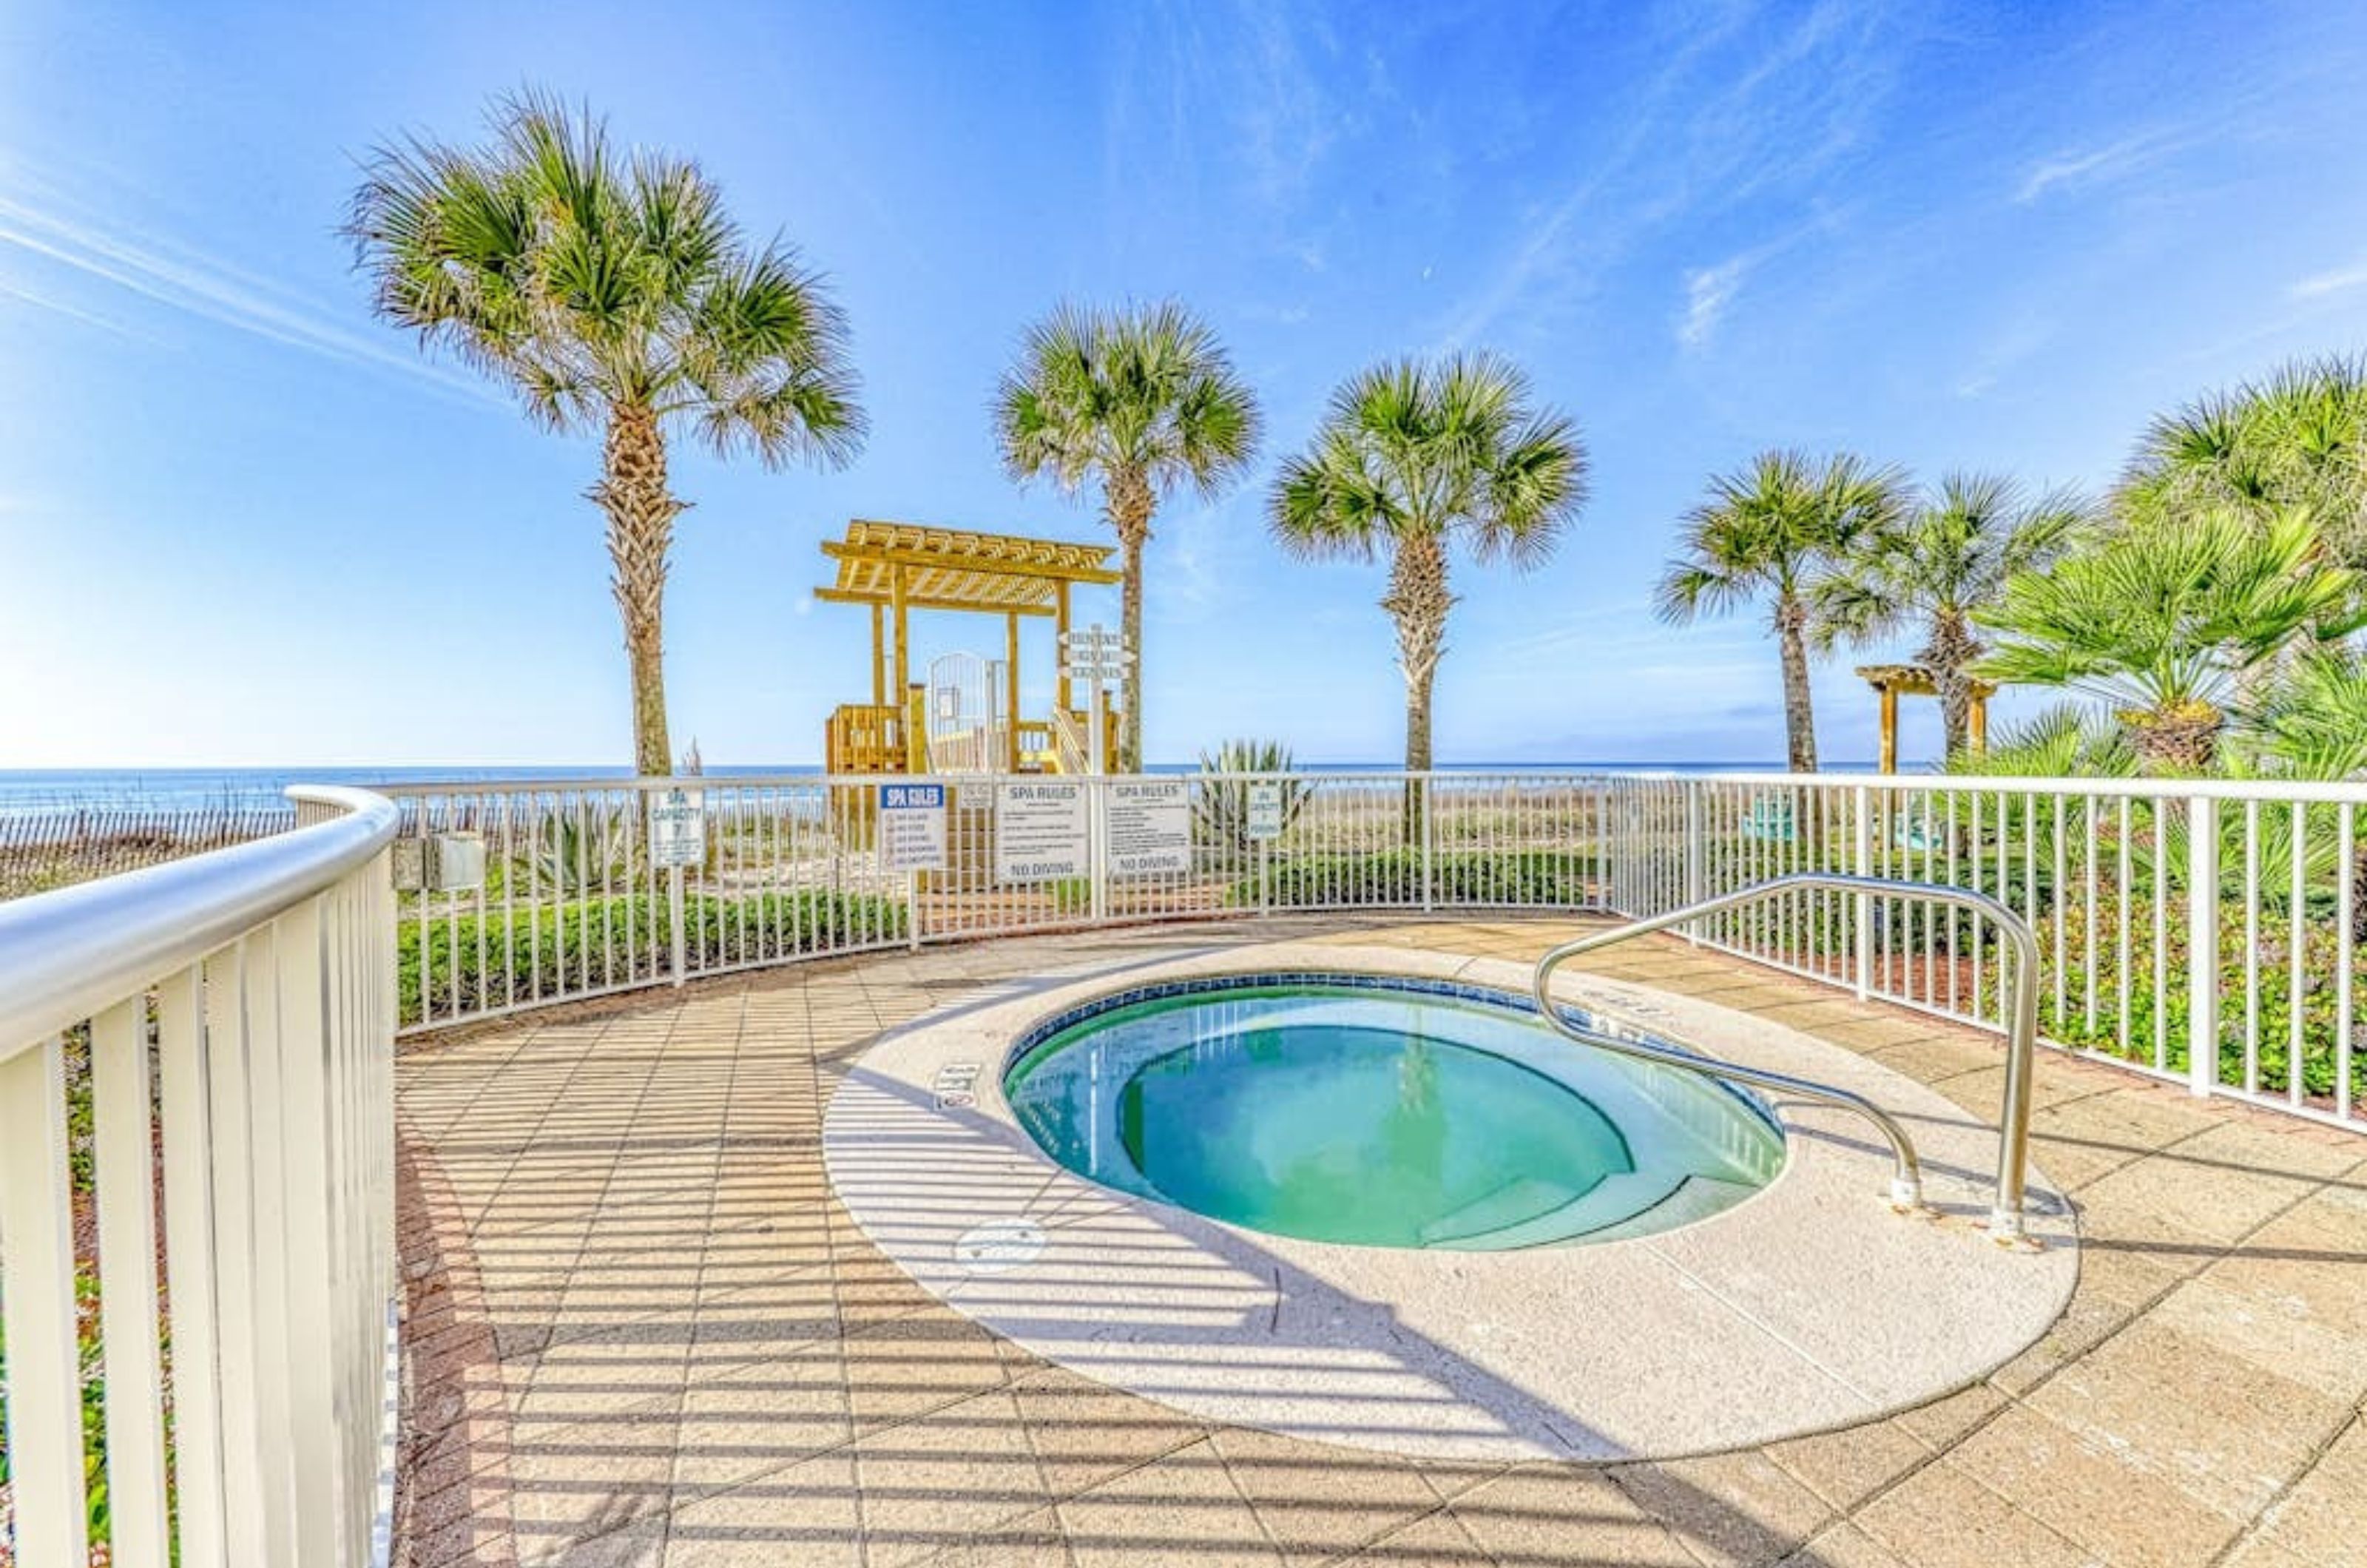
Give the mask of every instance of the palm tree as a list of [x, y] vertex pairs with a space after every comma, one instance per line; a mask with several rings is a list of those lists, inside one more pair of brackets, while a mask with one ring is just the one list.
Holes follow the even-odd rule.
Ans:
[[2198, 773], [2211, 766], [2227, 717], [2224, 701], [2247, 672], [2271, 665], [2292, 645], [2337, 642], [2362, 623], [2355, 574], [2326, 561], [2317, 530], [2305, 512], [2288, 509], [2262, 524], [2228, 509], [2134, 525], [2093, 547], [2010, 579], [1998, 604], [1977, 618], [1999, 634], [1999, 644], [1977, 672], [2002, 681], [2080, 689], [2112, 703], [2135, 748], [2151, 772]]
[[2016, 480], [2001, 475], [1951, 473], [1922, 499], [1901, 525], [1879, 533], [1812, 594], [1811, 621], [1837, 634], [1862, 641], [1914, 623], [1924, 639], [1915, 658], [1931, 671], [1942, 711], [1946, 756], [1954, 757], [1967, 743], [1974, 680], [1972, 667], [1986, 650], [1973, 626], [1973, 614], [1995, 602], [2006, 581], [2018, 572], [2041, 569], [2060, 555], [2078, 534], [2087, 512], [2078, 499], [2060, 491], [2030, 499]]
[[671, 769], [663, 665], [663, 599], [674, 518], [686, 507], [667, 486], [667, 435], [685, 429], [720, 457], [749, 450], [769, 468], [803, 456], [843, 463], [859, 447], [864, 430], [841, 310], [782, 243], [748, 243], [724, 210], [719, 191], [691, 162], [655, 152], [617, 151], [601, 120], [531, 94], [495, 105], [489, 145], [467, 150], [412, 140], [379, 149], [368, 162], [346, 226], [380, 315], [512, 386], [534, 423], [561, 433], [603, 432], [603, 475], [586, 494], [605, 513], [613, 585], [630, 668], [636, 767], [645, 775]]
[[1944, 772], [1957, 776], [2052, 779], [2129, 777], [2139, 772], [2138, 760], [2124, 728], [2097, 720], [2091, 710], [2072, 701], [2056, 704], [2023, 723], [2006, 727], [1982, 752], [1955, 751], [1945, 760]]
[[1123, 551], [1122, 636], [1131, 654], [1122, 688], [1121, 767], [1137, 772], [1141, 766], [1142, 559], [1159, 502], [1184, 483], [1212, 500], [1244, 469], [1259, 445], [1260, 415], [1256, 400], [1210, 328], [1179, 303], [1104, 311], [1063, 304], [1027, 332], [1019, 363], [998, 384], [992, 412], [997, 443], [1014, 480], [1048, 476], [1071, 494], [1094, 474], [1101, 479], [1104, 513]]
[[1790, 770], [1800, 773], [1817, 770], [1808, 659], [1810, 642], [1828, 647], [1845, 629], [1818, 618], [1816, 604], [1872, 541], [1897, 528], [1907, 506], [1907, 483], [1898, 469], [1873, 467], [1849, 453], [1818, 459], [1795, 450], [1772, 450], [1760, 454], [1746, 469], [1713, 479], [1708, 497], [1687, 513], [1681, 535], [1681, 553], [1667, 567], [1659, 584], [1656, 609], [1668, 621], [1687, 624], [1704, 613], [1723, 613], [1761, 595], [1768, 597], [1783, 673]]
[[1342, 384], [1308, 450], [1284, 463], [1269, 495], [1270, 525], [1286, 551], [1305, 558], [1390, 558], [1388, 589], [1379, 603], [1395, 622], [1399, 662], [1406, 684], [1405, 766], [1419, 773], [1433, 764], [1433, 689], [1454, 595], [1449, 585], [1449, 546], [1456, 538], [1483, 564], [1503, 559], [1523, 570], [1541, 563], [1582, 506], [1587, 491], [1587, 457], [1575, 423], [1556, 411], [1532, 407], [1528, 378], [1512, 362], [1475, 353], [1430, 361], [1405, 359], [1375, 367]]
[[2263, 520], [2279, 510], [2299, 506], [2313, 511], [2327, 547], [2348, 565], [2367, 565], [2367, 356], [2335, 355], [2284, 364], [2259, 381], [2210, 393], [2152, 423], [2124, 476], [2118, 495], [2125, 510], [2141, 518], [2203, 509], [2229, 508]]
[[2353, 780], [2367, 775], [2367, 656], [2346, 645], [2314, 648], [2289, 663], [2256, 706], [2239, 716], [2248, 769], [2265, 776], [2318, 781]]

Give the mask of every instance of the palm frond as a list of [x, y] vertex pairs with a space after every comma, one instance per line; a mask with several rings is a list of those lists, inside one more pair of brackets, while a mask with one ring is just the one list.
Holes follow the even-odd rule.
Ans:
[[1331, 395], [1326, 418], [1305, 453], [1285, 462], [1270, 493], [1269, 520], [1279, 541], [1297, 554], [1369, 556], [1411, 531], [1461, 538], [1476, 560], [1528, 569], [1543, 563], [1587, 499], [1585, 445], [1573, 421], [1555, 411], [1534, 408], [1526, 373], [1499, 355], [1469, 353], [1431, 362], [1406, 358], [1376, 364], [1342, 381]]
[[2264, 528], [2235, 511], [2220, 510], [2129, 529], [2038, 570], [2025, 570], [2008, 580], [1997, 604], [1978, 617], [1999, 636], [1999, 646], [1980, 665], [1980, 673], [1999, 681], [2083, 688], [2132, 708], [2164, 712], [2191, 705], [2217, 705], [2238, 674], [2271, 663], [2288, 646], [2339, 638], [2360, 624], [2359, 590], [2351, 572], [2324, 561], [2316, 530], [2305, 513], [2281, 513]]
[[[1723, 614], [1756, 597], [1797, 594], [1806, 604], [1854, 601], [1861, 618], [1875, 612], [1876, 581], [1869, 577], [1846, 596], [1840, 588], [1822, 589], [1874, 551], [1904, 513], [1906, 490], [1901, 473], [1842, 452], [1821, 459], [1795, 449], [1769, 449], [1738, 469], [1712, 477], [1705, 496], [1680, 520], [1678, 553], [1664, 571], [1655, 605], [1664, 619], [1688, 620], [1704, 614]], [[1811, 636], [1828, 644], [1838, 637], [1838, 628], [1818, 626], [1812, 617]]]
[[1070, 492], [1093, 475], [1135, 474], [1161, 495], [1186, 486], [1212, 498], [1233, 481], [1253, 458], [1262, 434], [1261, 411], [1211, 327], [1177, 301], [1101, 311], [1065, 302], [1026, 330], [1015, 365], [1000, 378], [991, 404], [991, 419], [1006, 468], [1016, 481], [1045, 478]]
[[471, 151], [407, 139], [369, 157], [345, 227], [381, 317], [511, 384], [534, 419], [562, 429], [598, 424], [621, 407], [685, 423], [718, 452], [750, 451], [769, 465], [805, 456], [843, 462], [864, 437], [844, 314], [783, 244], [749, 247], [725, 209], [720, 191], [688, 160], [616, 147], [602, 118], [546, 94], [527, 92], [496, 102], [489, 143]]
[[2152, 423], [2124, 472], [2115, 498], [2123, 512], [2140, 520], [2229, 508], [2259, 521], [2293, 505], [2314, 510], [2327, 548], [2347, 564], [2367, 565], [2367, 355], [2335, 355], [2287, 362], [2251, 382], [2205, 394]]
[[2140, 772], [2138, 759], [2121, 728], [2103, 721], [2078, 704], [2063, 703], [2051, 706], [2027, 721], [2004, 728], [1991, 738], [1985, 751], [1961, 751], [1948, 759], [1945, 771], [1954, 775], [1998, 777], [2131, 777]]

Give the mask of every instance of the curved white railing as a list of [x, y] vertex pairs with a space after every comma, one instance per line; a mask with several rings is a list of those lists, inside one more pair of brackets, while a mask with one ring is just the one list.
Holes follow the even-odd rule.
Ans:
[[[0, 1310], [6, 1311], [6, 1393], [17, 1562], [24, 1568], [79, 1568], [93, 1545], [85, 1488], [84, 1352], [77, 1337], [79, 1271], [99, 1294], [96, 1364], [104, 1368], [108, 1548], [114, 1564], [208, 1568], [382, 1562], [393, 1262], [392, 897], [385, 854], [400, 821], [391, 803], [358, 790], [292, 789], [302, 825], [284, 835], [0, 906]], [[85, 1059], [90, 1109], [90, 1190], [76, 1190], [69, 1098]], [[76, 1258], [75, 1214], [86, 1202], [96, 1217], [96, 1257]], [[154, 1233], [161, 1192], [164, 1245]]]

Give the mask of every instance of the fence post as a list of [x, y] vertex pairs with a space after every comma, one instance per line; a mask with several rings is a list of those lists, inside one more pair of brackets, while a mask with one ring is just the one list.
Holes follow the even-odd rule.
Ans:
[[69, 1153], [64, 1111], [66, 1083], [63, 1041], [53, 1036], [0, 1061], [0, 1257], [7, 1271], [6, 1302], [7, 1429], [12, 1450], [16, 1545], [27, 1564], [85, 1562], [85, 1492], [83, 1456]]
[[2195, 1096], [2209, 1096], [2216, 1090], [2218, 1077], [2220, 954], [2218, 939], [2219, 849], [2216, 798], [2200, 795], [2189, 800], [2189, 1017], [2190, 1089]]
[[1088, 853], [1091, 919], [1097, 926], [1108, 919], [1108, 878], [1106, 843], [1107, 794], [1110, 780], [1105, 776], [1096, 775], [1089, 781], [1089, 834]]
[[676, 863], [669, 868], [668, 894], [670, 919], [670, 953], [672, 984], [678, 988], [685, 983], [685, 884], [684, 867]]
[[1428, 795], [1430, 776], [1426, 772], [1411, 786], [1411, 795], [1420, 815], [1421, 830], [1421, 898], [1423, 910], [1430, 913], [1434, 908], [1433, 874], [1433, 808], [1435, 804]]
[[1259, 887], [1259, 911], [1261, 916], [1270, 915], [1272, 908], [1271, 868], [1272, 842], [1266, 840], [1257, 840]]
[[[1698, 781], [1689, 779], [1683, 782], [1685, 815], [1684, 838], [1685, 892], [1684, 902], [1689, 905], [1698, 903], [1705, 897], [1705, 848], [1703, 838], [1701, 793]], [[1699, 921], [1686, 923], [1684, 930], [1685, 940], [1696, 948], [1702, 941]]]
[[[1859, 1000], [1868, 999], [1873, 992], [1874, 898], [1870, 893], [1861, 893], [1854, 896], [1854, 990]], [[1853, 874], [1862, 876], [1873, 875], [1873, 793], [1869, 785], [1858, 784], [1853, 790]]]

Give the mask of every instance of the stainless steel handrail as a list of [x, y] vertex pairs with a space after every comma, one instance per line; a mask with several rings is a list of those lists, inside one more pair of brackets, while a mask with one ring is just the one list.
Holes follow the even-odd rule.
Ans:
[[1920, 1166], [1910, 1140], [1897, 1121], [1866, 1097], [1837, 1087], [1583, 1030], [1569, 1021], [1550, 999], [1549, 984], [1553, 970], [1569, 959], [1729, 909], [1802, 891], [1833, 891], [1891, 898], [1944, 903], [1986, 916], [2010, 943], [2015, 960], [2006, 994], [2009, 1047], [2000, 1124], [2000, 1146], [1989, 1229], [1994, 1239], [2008, 1244], [2022, 1239], [2029, 1122], [2037, 1018], [2038, 943], [2030, 925], [2001, 901], [1982, 893], [1949, 886], [1843, 874], [1799, 873], [1771, 879], [1560, 945], [1541, 957], [1532, 984], [1539, 1010], [1559, 1032], [1590, 1045], [1700, 1074], [1839, 1105], [1870, 1119], [1886, 1138], [1895, 1157], [1891, 1201], [1910, 1207], [1920, 1203]]

